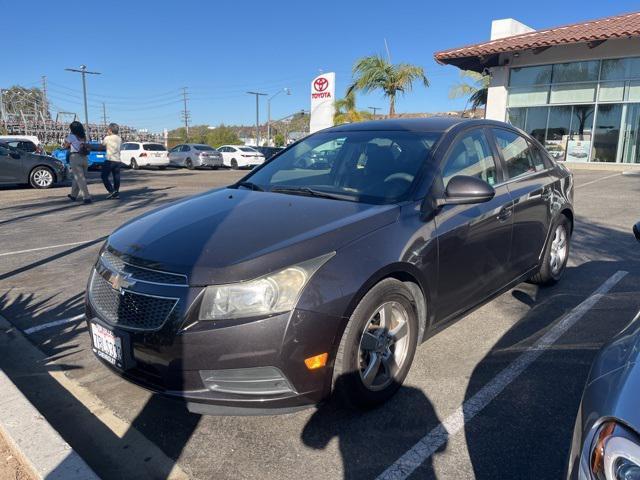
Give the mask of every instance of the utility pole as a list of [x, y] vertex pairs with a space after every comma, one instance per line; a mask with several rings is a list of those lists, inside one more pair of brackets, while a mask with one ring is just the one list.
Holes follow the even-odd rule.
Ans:
[[374, 120], [376, 118], [376, 114], [377, 110], [381, 110], [381, 107], [367, 107], [373, 111], [373, 116]]
[[251, 95], [255, 95], [256, 103], [256, 146], [260, 146], [259, 143], [260, 143], [259, 122], [259, 97], [268, 95], [269, 94], [250, 91], [246, 92], [246, 93]]
[[84, 102], [85, 123], [86, 131], [89, 132], [89, 126], [88, 111], [87, 100], [86, 77], [87, 74], [95, 75], [99, 75], [102, 73], [98, 72], [87, 71], [86, 65], [81, 65], [79, 69], [66, 68], [65, 70], [70, 72], [81, 73], [82, 77], [83, 94]]
[[[48, 113], [49, 109], [48, 99], [47, 92], [47, 77], [44, 75], [41, 76], [42, 83], [42, 87], [43, 107], [43, 112], [44, 114]], [[44, 115], [47, 116], [49, 115]]]
[[188, 98], [188, 94], [187, 87], [183, 87], [182, 90], [183, 97], [184, 107], [182, 114], [182, 118], [184, 122], [186, 133], [186, 140], [188, 143], [189, 137], [189, 129], [190, 113], [188, 109], [188, 105], [187, 102]]
[[103, 123], [105, 127], [107, 126], [107, 122], [106, 107], [105, 103], [103, 101], [102, 105], [102, 109]]

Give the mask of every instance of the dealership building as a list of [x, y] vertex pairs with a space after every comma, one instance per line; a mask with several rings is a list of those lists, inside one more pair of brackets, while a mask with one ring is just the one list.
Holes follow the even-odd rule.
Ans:
[[435, 53], [435, 58], [439, 63], [453, 65], [461, 69], [487, 73], [492, 75], [487, 97], [486, 118], [508, 122], [524, 130], [543, 143], [555, 158], [575, 162], [640, 163], [640, 12], [536, 31], [512, 18], [492, 22], [490, 41]]

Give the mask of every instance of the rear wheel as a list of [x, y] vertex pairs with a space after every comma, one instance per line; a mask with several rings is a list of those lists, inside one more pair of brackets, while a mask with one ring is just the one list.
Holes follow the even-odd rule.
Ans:
[[134, 170], [138, 170], [139, 168], [139, 167], [136, 160], [133, 158], [131, 158], [130, 163], [130, 168]]
[[539, 270], [531, 279], [531, 282], [542, 285], [552, 285], [559, 281], [565, 269], [568, 259], [570, 247], [571, 230], [571, 226], [570, 222], [566, 216], [561, 215], [553, 227], [553, 232], [546, 246]]
[[192, 160], [189, 158], [187, 158], [185, 162], [185, 165], [187, 169], [192, 170], [194, 167]]
[[159, 168], [158, 166], [159, 170], [166, 170], [167, 166], [159, 166]]
[[38, 166], [32, 170], [29, 176], [29, 182], [32, 187], [38, 189], [45, 189], [49, 188], [53, 185], [54, 181], [54, 175], [52, 171], [47, 167], [42, 166]]
[[417, 343], [418, 329], [418, 321], [414, 299], [410, 291], [402, 282], [390, 278], [382, 281], [372, 288], [363, 298], [354, 311], [343, 334], [336, 357], [333, 375], [334, 390], [340, 399], [349, 405], [361, 408], [371, 408], [388, 400], [398, 389], [406, 377], [414, 357]]
[[236, 159], [232, 159], [230, 163], [231, 164], [231, 168], [235, 170], [236, 169], [238, 169], [238, 163]]

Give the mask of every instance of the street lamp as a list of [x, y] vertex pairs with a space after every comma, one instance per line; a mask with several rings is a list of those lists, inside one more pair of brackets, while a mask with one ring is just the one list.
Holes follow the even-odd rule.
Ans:
[[292, 94], [289, 88], [285, 88], [281, 90], [280, 90], [268, 98], [268, 112], [267, 135], [267, 146], [271, 146], [271, 107], [270, 109], [271, 101], [272, 99], [281, 93], [285, 92], [287, 96]]
[[368, 107], [369, 110], [370, 108], [373, 112], [373, 116], [374, 120], [376, 118], [376, 114], [377, 110], [381, 110], [381, 107]]

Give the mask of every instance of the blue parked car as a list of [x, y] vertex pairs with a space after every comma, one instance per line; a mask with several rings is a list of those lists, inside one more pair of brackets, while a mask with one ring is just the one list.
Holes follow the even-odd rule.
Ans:
[[[106, 155], [105, 151], [96, 151], [92, 150], [89, 154], [88, 159], [88, 168], [99, 168], [104, 163], [106, 159]], [[67, 156], [68, 158], [68, 149], [57, 149], [52, 152], [52, 156], [68, 164]], [[91, 141], [87, 143], [92, 146], [98, 147], [102, 146], [100, 142], [96, 141]]]

